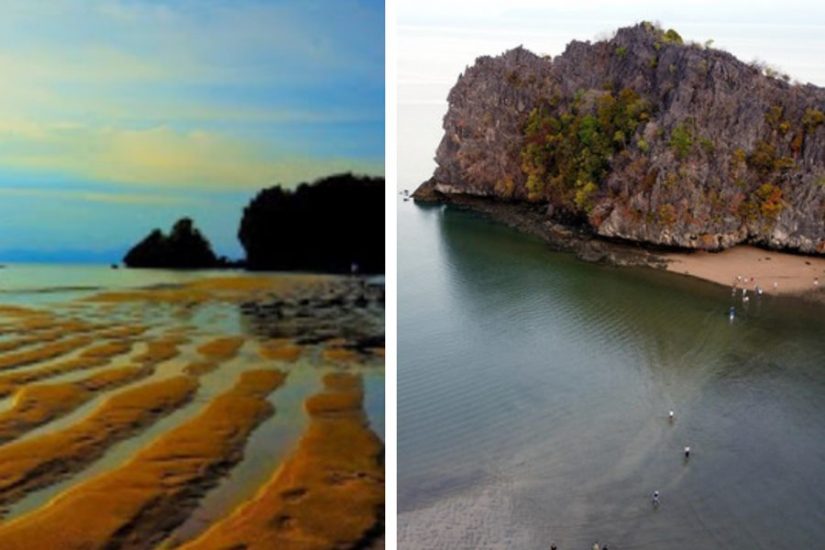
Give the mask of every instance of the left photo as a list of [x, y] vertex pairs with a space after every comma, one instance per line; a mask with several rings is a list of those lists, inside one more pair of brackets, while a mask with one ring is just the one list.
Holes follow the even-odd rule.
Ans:
[[0, 8], [0, 269], [0, 549], [159, 549], [384, 548], [385, 304], [385, 13], [383, 1], [237, 2], [144, 1], [40, 3], [12, 0]]

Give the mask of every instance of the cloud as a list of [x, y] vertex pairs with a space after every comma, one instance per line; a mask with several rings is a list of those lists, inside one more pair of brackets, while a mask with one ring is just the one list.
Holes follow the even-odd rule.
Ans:
[[290, 184], [319, 177], [333, 172], [350, 171], [377, 174], [383, 173], [383, 161], [342, 158], [321, 158], [278, 151], [259, 143], [250, 142], [204, 131], [178, 131], [165, 126], [136, 130], [113, 128], [99, 129], [68, 125], [43, 125], [24, 121], [0, 122], [0, 165], [7, 168], [65, 174], [97, 181], [172, 186], [196, 186], [220, 188], [258, 188], [276, 183]]
[[122, 183], [186, 186], [197, 185], [250, 188], [278, 182], [292, 183], [343, 170], [383, 174], [383, 10], [380, 2], [345, 0], [330, 2], [273, 3], [253, 1], [222, 2], [218, 1], [142, 2], [124, 0], [102, 3], [62, 0], [46, 3], [10, 0], [0, 10], [0, 173], [19, 170]]

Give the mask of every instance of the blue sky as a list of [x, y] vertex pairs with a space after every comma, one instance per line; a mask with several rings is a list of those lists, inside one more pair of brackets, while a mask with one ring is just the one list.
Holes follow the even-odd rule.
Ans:
[[235, 236], [242, 208], [257, 190], [278, 183], [292, 185], [339, 171], [384, 174], [384, 2], [371, 0], [281, 1], [155, 1], [11, 0], [0, 6], [0, 215], [0, 260], [51, 257], [58, 259], [118, 259], [122, 251], [155, 227], [168, 228], [179, 216], [191, 215], [212, 241], [218, 252], [236, 257], [242, 254]]

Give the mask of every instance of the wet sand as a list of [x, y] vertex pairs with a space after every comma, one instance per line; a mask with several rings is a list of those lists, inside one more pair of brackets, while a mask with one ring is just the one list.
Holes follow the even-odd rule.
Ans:
[[360, 378], [345, 372], [325, 375], [323, 392], [309, 398], [305, 405], [310, 418], [310, 424], [297, 449], [286, 461], [273, 478], [253, 500], [243, 505], [228, 518], [218, 523], [199, 538], [182, 547], [187, 550], [202, 550], [224, 548], [243, 548], [249, 550], [264, 550], [272, 548], [318, 550], [330, 548], [363, 548], [373, 542], [381, 533], [381, 511], [383, 507], [383, 446], [366, 425], [362, 408], [363, 390]]
[[94, 374], [77, 382], [50, 384], [42, 384], [26, 386], [16, 393], [11, 409], [0, 414], [0, 443], [14, 439], [34, 428], [40, 426], [77, 408], [90, 400], [96, 393], [112, 389], [151, 375], [152, 369], [145, 367], [123, 367], [110, 369]]
[[[360, 381], [337, 389], [331, 387], [313, 399], [339, 401], [348, 392], [353, 409], [324, 414], [299, 405], [331, 371], [346, 370], [356, 382], [362, 372], [381, 373], [383, 336], [373, 332], [383, 326], [383, 303], [363, 293], [367, 286], [356, 279], [301, 275], [271, 276], [245, 275], [193, 280], [186, 283], [94, 294], [48, 309], [0, 305], [0, 503], [6, 520], [0, 524], [0, 548], [172, 548], [198, 537], [212, 525], [224, 522], [238, 505], [248, 501], [300, 455], [300, 462], [334, 465], [365, 451], [379, 457], [384, 447], [367, 424]], [[334, 485], [317, 485], [320, 501], [331, 499], [343, 510], [360, 510], [353, 516], [368, 534], [383, 527], [383, 465], [377, 458], [370, 463], [371, 506], [361, 507], [362, 490], [337, 492]], [[339, 540], [328, 539], [325, 548], [340, 547]], [[288, 410], [273, 415], [283, 401]], [[316, 512], [320, 518], [330, 511], [322, 507]]]
[[197, 417], [161, 438], [139, 453], [123, 467], [90, 480], [65, 493], [43, 508], [19, 519], [0, 526], [0, 547], [5, 548], [93, 548], [147, 548], [162, 540], [169, 531], [184, 520], [197, 498], [240, 457], [245, 440], [253, 428], [273, 411], [265, 399], [268, 393], [283, 382], [284, 375], [277, 371], [249, 371], [242, 374], [235, 387], [217, 398]]
[[82, 468], [100, 456], [108, 446], [119, 440], [129, 436], [190, 399], [197, 388], [197, 380], [191, 377], [180, 376], [151, 384], [143, 385], [110, 398], [91, 416], [77, 424], [60, 431], [10, 443], [0, 447], [0, 503], [6, 505], [13, 502], [32, 490], [52, 483]]
[[276, 360], [288, 362], [295, 362], [301, 355], [303, 350], [300, 346], [296, 345], [287, 339], [274, 339], [261, 344], [259, 348], [259, 353], [262, 358], [268, 360]]
[[6, 370], [28, 365], [60, 356], [81, 348], [89, 344], [93, 341], [90, 336], [78, 336], [42, 345], [35, 348], [7, 354], [0, 356], [0, 370]]
[[[706, 252], [682, 253], [672, 253], [663, 255], [668, 262], [667, 271], [688, 275], [727, 286], [735, 284], [752, 292], [757, 284], [767, 293], [797, 295], [820, 291], [825, 285], [825, 258], [811, 257], [765, 250], [749, 246], [738, 246], [728, 250], [716, 253]], [[819, 279], [820, 285], [815, 284], [815, 279]]]

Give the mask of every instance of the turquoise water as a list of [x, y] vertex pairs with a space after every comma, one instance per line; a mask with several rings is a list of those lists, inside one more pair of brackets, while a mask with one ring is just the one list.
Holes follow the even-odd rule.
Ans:
[[[762, 296], [732, 323], [725, 316], [732, 299], [728, 289], [684, 277], [650, 270], [613, 268], [581, 262], [568, 255], [549, 252], [543, 244], [465, 212], [399, 201], [399, 261], [398, 472], [399, 541], [402, 548], [549, 548], [590, 548], [596, 540], [613, 548], [822, 548], [825, 540], [825, 310], [790, 299]], [[649, 499], [654, 489], [661, 492], [661, 506], [654, 510]], [[691, 460], [683, 460], [682, 448], [692, 447]], [[666, 419], [670, 408], [677, 412], [674, 424]], [[402, 175], [402, 187], [416, 184]]]

